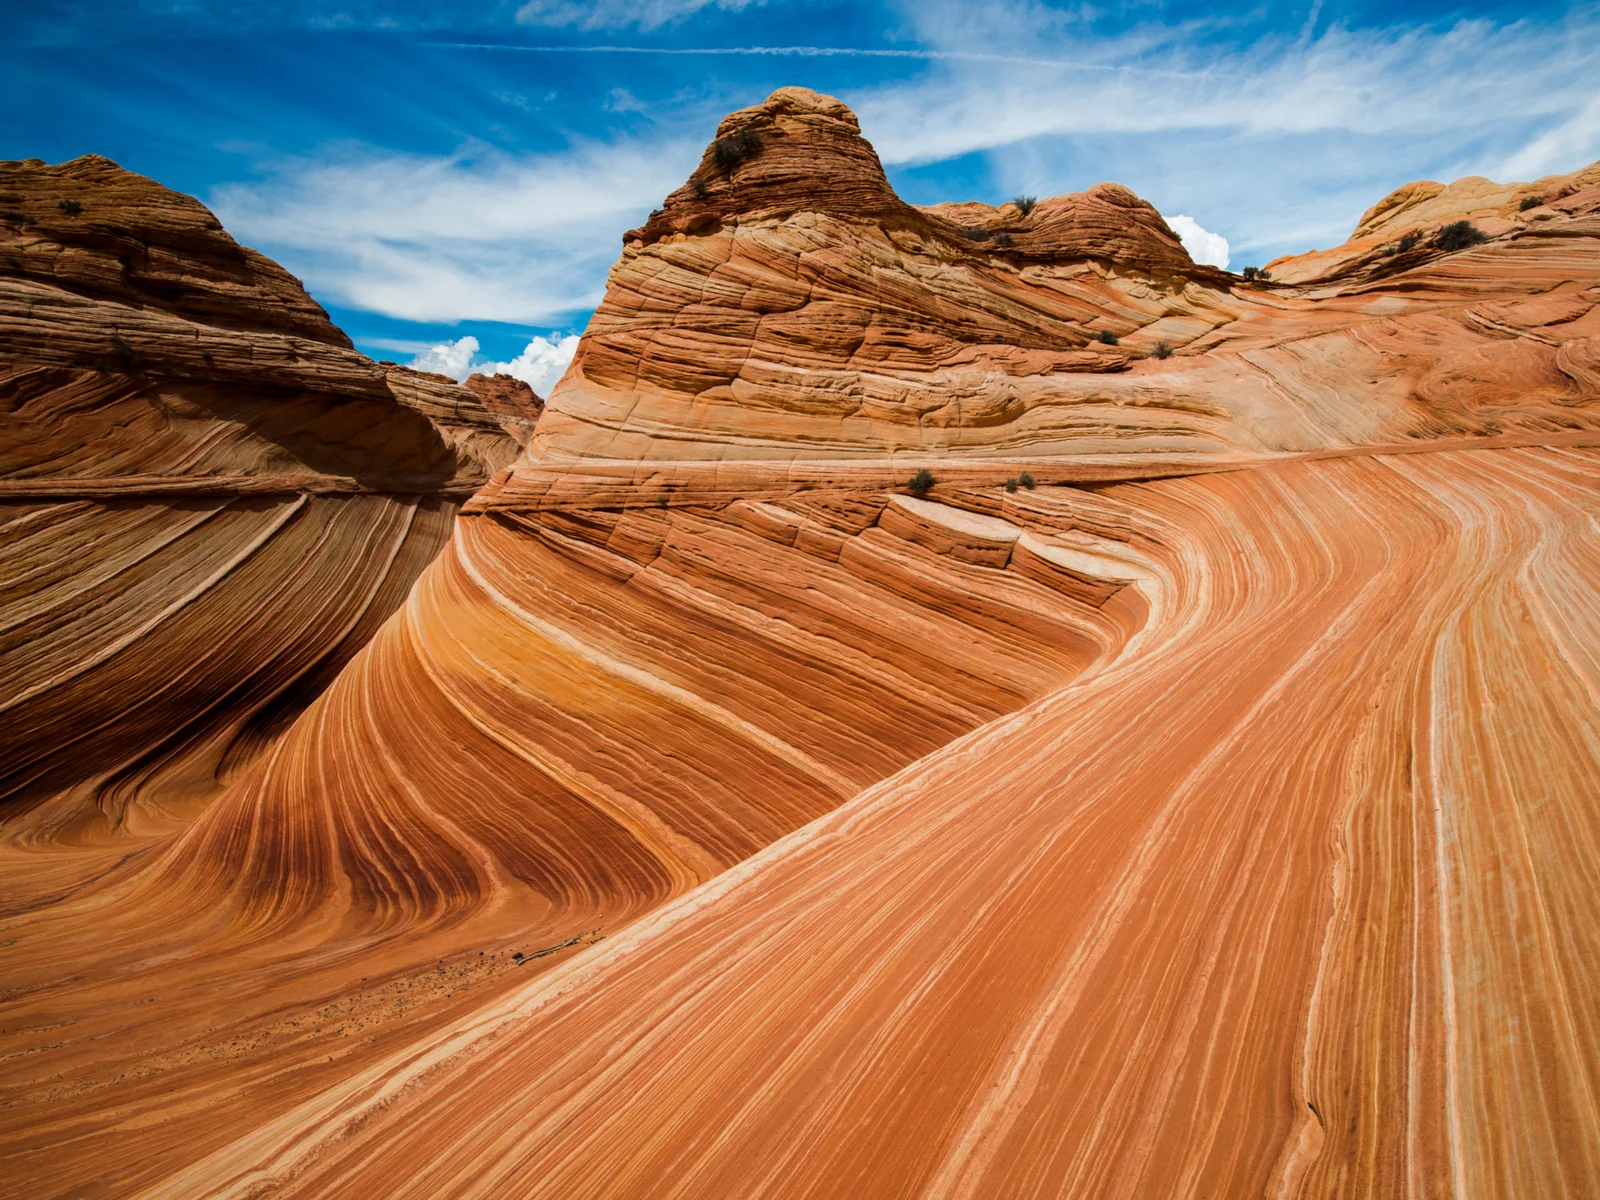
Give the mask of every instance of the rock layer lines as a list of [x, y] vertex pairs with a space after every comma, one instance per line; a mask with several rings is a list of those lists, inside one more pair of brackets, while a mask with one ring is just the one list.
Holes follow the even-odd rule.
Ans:
[[[33, 347], [39, 322], [63, 335], [6, 370], [12, 405], [0, 636], [19, 688], [0, 951], [8, 1014], [0, 1039], [0, 1194], [163, 1196], [1580, 1196], [1600, 1169], [1596, 781], [1600, 776], [1600, 199], [1592, 169], [1539, 183], [1541, 206], [1520, 207], [1521, 185], [1411, 185], [1371, 211], [1350, 241], [1246, 281], [1191, 262], [1154, 209], [1114, 184], [1020, 208], [901, 203], [842, 103], [788, 88], [726, 120], [693, 176], [626, 243], [603, 304], [547, 406], [501, 379], [456, 386], [361, 358], [285, 282], [194, 213], [89, 161], [13, 165], [9, 179], [83, 180], [184, 219], [142, 216], [151, 267], [106, 280], [106, 235], [55, 230], [53, 199], [12, 229], [28, 253], [0, 284], [0, 345]], [[207, 263], [188, 294], [163, 284], [172, 221]], [[1484, 235], [1459, 249], [1436, 230], [1459, 215]], [[216, 315], [221, 294], [262, 320]]]

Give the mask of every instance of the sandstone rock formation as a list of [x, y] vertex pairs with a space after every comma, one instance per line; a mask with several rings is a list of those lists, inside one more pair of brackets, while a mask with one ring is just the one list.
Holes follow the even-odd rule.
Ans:
[[0, 1046], [1, 1192], [163, 1196], [1577, 1196], [1600, 1171], [1600, 1040], [1588, 996], [1600, 973], [1594, 878], [1600, 847], [1600, 552], [1600, 199], [1581, 189], [1465, 249], [1386, 258], [1306, 256], [1257, 285], [1190, 262], [1154, 210], [1114, 184], [1018, 210], [901, 204], [846, 107], [790, 88], [726, 120], [697, 172], [626, 244], [606, 298], [521, 457], [472, 496], [441, 555], [327, 688], [192, 820], [126, 850], [17, 847], [0, 948], [11, 1016]]
[[1574, 173], [1547, 176], [1531, 183], [1500, 184], [1479, 176], [1466, 177], [1447, 186], [1430, 180], [1408, 183], [1378, 202], [1363, 215], [1350, 239], [1341, 246], [1268, 263], [1270, 273], [1282, 282], [1308, 283], [1319, 279], [1390, 274], [1438, 255], [1437, 236], [1449, 223], [1468, 221], [1480, 234], [1500, 240], [1551, 235], [1560, 238], [1590, 236], [1570, 219], [1594, 214], [1600, 203], [1600, 162]]
[[465, 382], [465, 386], [475, 394], [484, 407], [500, 421], [505, 430], [513, 435], [524, 447], [530, 439], [545, 403], [527, 383], [512, 376], [498, 373], [492, 376], [474, 373]]
[[209, 797], [298, 713], [379, 626], [447, 536], [455, 508], [519, 451], [502, 418], [449, 380], [367, 360], [283, 268], [233, 241], [201, 204], [93, 156], [52, 167], [35, 160], [0, 164], [0, 581], [0, 659], [7, 752], [0, 762], [0, 819], [8, 839], [158, 826]]

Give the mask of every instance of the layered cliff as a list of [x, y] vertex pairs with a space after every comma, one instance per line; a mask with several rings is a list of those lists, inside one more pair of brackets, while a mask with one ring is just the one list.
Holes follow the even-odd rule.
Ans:
[[34, 893], [0, 927], [10, 1006], [0, 1139], [17, 1193], [189, 1196], [1578, 1195], [1600, 1167], [1600, 1041], [1581, 998], [1600, 979], [1593, 780], [1600, 777], [1600, 486], [1600, 230], [1581, 186], [1546, 205], [1551, 215], [1355, 270], [1308, 258], [1251, 282], [1191, 263], [1156, 211], [1114, 184], [1020, 209], [900, 203], [849, 110], [832, 98], [790, 88], [725, 120], [692, 178], [625, 242], [604, 301], [519, 459], [466, 503], [446, 548], [334, 682], [199, 814], [132, 853], [33, 851]]
[[9, 734], [0, 772], [0, 822], [8, 838], [127, 829], [166, 819], [211, 796], [315, 695], [385, 619], [448, 534], [453, 510], [520, 449], [499, 418], [453, 381], [367, 360], [285, 270], [230, 238], [201, 204], [93, 156], [52, 167], [36, 160], [0, 164], [0, 611], [0, 667], [8, 685], [0, 705]]

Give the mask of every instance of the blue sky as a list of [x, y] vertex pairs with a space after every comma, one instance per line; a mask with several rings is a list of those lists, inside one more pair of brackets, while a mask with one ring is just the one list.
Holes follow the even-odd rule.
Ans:
[[1406, 180], [1482, 174], [1509, 180], [1574, 169], [1600, 157], [1600, 12], [1593, 4], [1310, 3], [1227, 7], [1161, 3], [1055, 4], [1034, 0], [901, 0], [841, 4], [818, 0], [482, 0], [478, 3], [354, 0], [68, 0], [32, 5], [0, 0], [2, 157], [59, 160], [94, 151], [207, 201], [235, 235], [288, 265], [367, 352], [404, 361], [441, 341], [455, 344], [449, 367], [514, 360], [539, 335], [519, 370], [543, 379], [561, 363], [560, 335], [581, 331], [627, 230], [685, 178], [722, 115], [790, 83], [838, 94], [855, 108], [901, 194], [914, 203], [1068, 193], [1111, 178], [1227, 241], [1232, 267], [1342, 240], [1367, 205]]

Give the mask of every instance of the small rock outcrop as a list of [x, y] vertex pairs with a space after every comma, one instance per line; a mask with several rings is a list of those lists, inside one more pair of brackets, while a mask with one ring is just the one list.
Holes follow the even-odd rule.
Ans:
[[521, 445], [527, 445], [545, 403], [526, 382], [509, 375], [498, 373], [492, 376], [474, 372], [465, 382], [465, 386], [474, 393], [487, 411], [496, 417]]
[[1461, 249], [1440, 236], [1449, 225], [1471, 227], [1464, 245], [1493, 239], [1508, 243], [1527, 237], [1588, 237], [1587, 226], [1600, 212], [1600, 166], [1600, 161], [1573, 173], [1546, 176], [1531, 182], [1499, 183], [1480, 176], [1465, 177], [1446, 185], [1433, 181], [1408, 182], [1367, 210], [1346, 242], [1330, 249], [1282, 258], [1267, 265], [1274, 280], [1284, 283], [1307, 285], [1337, 280], [1345, 285], [1362, 280], [1394, 276], [1438, 256]]

